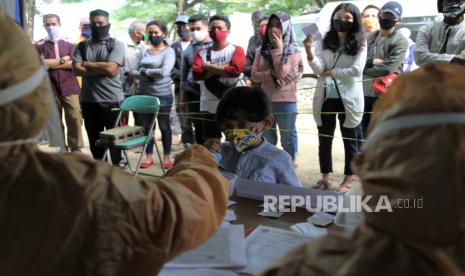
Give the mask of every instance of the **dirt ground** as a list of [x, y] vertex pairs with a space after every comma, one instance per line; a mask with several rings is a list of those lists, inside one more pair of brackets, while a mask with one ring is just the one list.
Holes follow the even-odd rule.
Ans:
[[[298, 162], [297, 173], [302, 182], [305, 187], [310, 187], [316, 183], [321, 177], [318, 159], [318, 141], [317, 128], [313, 118], [311, 105], [316, 84], [316, 80], [311, 78], [305, 78], [299, 83], [298, 100], [298, 114], [297, 118], [298, 142], [299, 153], [297, 158]], [[335, 171], [331, 179], [335, 188], [341, 182], [343, 177], [344, 157], [344, 150], [341, 138], [335, 138], [333, 141], [333, 167]], [[144, 174], [140, 176], [146, 178], [152, 178], [146, 175], [161, 175], [161, 166], [156, 163], [155, 166], [140, 171]], [[83, 154], [90, 154], [89, 145], [85, 128], [82, 126], [85, 144], [85, 148], [82, 150]], [[129, 154], [131, 164], [135, 164], [139, 155], [135, 150], [131, 150]], [[172, 154], [173, 158], [182, 151], [183, 147], [180, 145], [173, 145]], [[336, 128], [335, 137], [341, 137], [340, 130]], [[159, 149], [162, 149], [160, 140], [158, 141]], [[41, 146], [42, 149], [49, 150], [46, 146]], [[157, 132], [155, 136], [159, 137], [161, 133]]]

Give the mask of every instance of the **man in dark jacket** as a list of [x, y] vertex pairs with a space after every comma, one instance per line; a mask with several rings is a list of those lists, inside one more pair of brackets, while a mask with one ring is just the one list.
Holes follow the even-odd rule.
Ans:
[[380, 30], [369, 34], [367, 40], [368, 45], [367, 62], [364, 71], [364, 75], [365, 113], [362, 121], [363, 135], [366, 136], [368, 124], [371, 118], [371, 114], [366, 112], [372, 112], [373, 106], [378, 99], [379, 95], [373, 90], [373, 83], [375, 78], [381, 77], [387, 75], [392, 72], [398, 73], [402, 73], [403, 61], [408, 48], [408, 41], [403, 35], [396, 30], [396, 25], [401, 22], [402, 8], [400, 4], [394, 1], [385, 4], [381, 9], [379, 14]]
[[261, 46], [262, 38], [259, 33], [260, 27], [260, 22], [266, 18], [266, 13], [260, 10], [256, 10], [258, 11], [253, 12], [251, 17], [252, 23], [254, 30], [254, 35], [250, 37], [248, 44], [246, 55], [246, 66], [243, 72], [247, 79], [246, 83], [249, 85], [252, 85], [252, 81], [250, 80], [252, 69], [253, 64], [257, 47]]
[[195, 143], [194, 132], [192, 124], [188, 118], [184, 114], [180, 112], [179, 107], [181, 78], [183, 53], [187, 48], [190, 44], [192, 40], [192, 36], [191, 32], [189, 28], [188, 21], [189, 17], [185, 15], [182, 15], [177, 17], [175, 22], [177, 35], [181, 38], [171, 46], [175, 51], [176, 56], [176, 60], [175, 65], [172, 71], [172, 78], [174, 82], [175, 87], [176, 111], [178, 114], [179, 121], [181, 125], [181, 141], [184, 145], [193, 144]]

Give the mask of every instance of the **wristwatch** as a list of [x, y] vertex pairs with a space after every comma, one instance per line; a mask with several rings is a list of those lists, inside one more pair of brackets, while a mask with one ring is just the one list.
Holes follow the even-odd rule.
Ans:
[[64, 58], [62, 56], [59, 60], [60, 65], [61, 64], [65, 64], [66, 62]]

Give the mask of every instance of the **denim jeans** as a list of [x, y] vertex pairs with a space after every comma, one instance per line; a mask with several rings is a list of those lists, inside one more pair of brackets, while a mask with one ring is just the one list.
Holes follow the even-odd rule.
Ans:
[[272, 112], [275, 117], [275, 122], [271, 129], [265, 131], [264, 136], [269, 142], [275, 145], [277, 144], [277, 133], [276, 126], [280, 127], [279, 128], [281, 143], [281, 145], [286, 152], [294, 159], [297, 151], [297, 134], [295, 126], [296, 122], [296, 118], [297, 104], [294, 102], [272, 102]]
[[[172, 141], [172, 133], [170, 125], [170, 115], [171, 107], [173, 103], [173, 95], [168, 95], [166, 96], [158, 96], [160, 102], [160, 106], [159, 113], [157, 116], [157, 121], [161, 132], [162, 138], [163, 149], [164, 155], [170, 155], [171, 151]], [[145, 135], [148, 135], [153, 118], [154, 114], [140, 114], [143, 122]], [[148, 154], [152, 154], [154, 145], [153, 144], [153, 139], [148, 144], [145, 152]]]

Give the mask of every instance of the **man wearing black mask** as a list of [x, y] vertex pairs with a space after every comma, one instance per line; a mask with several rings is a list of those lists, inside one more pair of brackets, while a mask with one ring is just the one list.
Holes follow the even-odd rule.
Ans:
[[380, 9], [379, 20], [380, 30], [368, 34], [367, 39], [368, 50], [367, 53], [367, 62], [364, 71], [364, 97], [365, 95], [364, 115], [362, 121], [363, 136], [366, 136], [369, 122], [370, 122], [372, 109], [379, 96], [377, 92], [374, 91], [373, 86], [374, 79], [387, 75], [393, 72], [398, 74], [402, 73], [403, 61], [408, 48], [408, 40], [400, 33], [396, 30], [396, 26], [401, 22], [402, 7], [398, 2], [392, 1], [387, 3]]
[[[106, 129], [113, 128], [117, 117], [117, 112], [113, 112], [112, 109], [119, 106], [119, 104], [124, 98], [123, 89], [120, 74], [120, 66], [124, 66], [125, 54], [125, 44], [109, 36], [110, 25], [108, 12], [98, 9], [91, 12], [89, 17], [91, 22], [92, 36], [88, 39], [79, 43], [73, 56], [73, 69], [76, 75], [83, 77], [83, 85], [80, 99], [81, 103], [82, 112], [92, 154], [95, 159], [101, 159], [104, 154], [104, 148], [95, 146], [100, 132]], [[118, 164], [121, 160], [121, 151], [111, 150], [110, 153], [113, 164]]]
[[[175, 89], [174, 91], [175, 95], [176, 105], [178, 107], [180, 102], [180, 89], [182, 66], [183, 53], [191, 43], [192, 39], [192, 34], [189, 27], [189, 16], [185, 15], [181, 15], [176, 18], [175, 23], [177, 35], [181, 38], [171, 46], [175, 51], [176, 56], [176, 60], [171, 76], [173, 80], [175, 85]], [[187, 116], [179, 111], [181, 110], [177, 107], [175, 112], [179, 112], [178, 116], [181, 127], [181, 141], [183, 145], [193, 144], [195, 143], [194, 132], [192, 125], [191, 119]], [[175, 120], [170, 119], [171, 123]], [[173, 123], [172, 128], [173, 130]]]
[[418, 32], [414, 57], [417, 65], [421, 65], [436, 62], [450, 63], [448, 62], [463, 64], [465, 63], [465, 43], [463, 39], [465, 36], [465, 25], [464, 21], [465, 5], [465, 0], [438, 0], [438, 11], [444, 14], [444, 20], [441, 22], [433, 22], [421, 28]]

